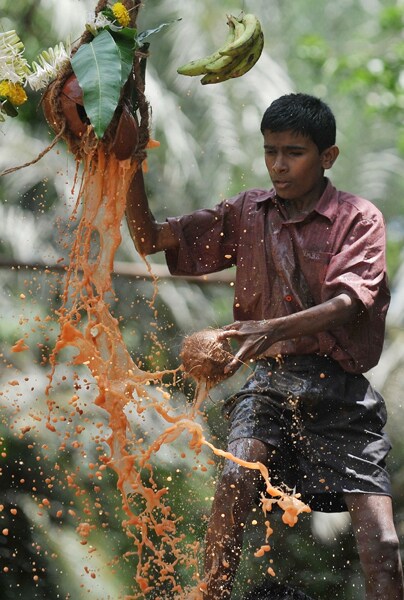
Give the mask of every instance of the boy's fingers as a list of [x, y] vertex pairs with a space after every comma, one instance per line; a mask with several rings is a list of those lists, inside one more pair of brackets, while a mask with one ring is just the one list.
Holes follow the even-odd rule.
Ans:
[[230, 374], [234, 374], [241, 366], [244, 363], [242, 359], [242, 355], [238, 352], [230, 362], [228, 363], [224, 369], [224, 373], [230, 375]]
[[217, 338], [220, 340], [227, 339], [227, 338], [236, 336], [239, 333], [238, 330], [234, 329], [227, 329], [229, 330], [224, 330], [224, 331], [218, 334]]
[[224, 373], [227, 375], [231, 375], [235, 373], [240, 366], [242, 364], [237, 360], [233, 359], [230, 363], [228, 363], [224, 369]]
[[237, 330], [241, 323], [238, 321], [236, 321], [227, 325], [222, 326], [221, 329], [222, 331]]

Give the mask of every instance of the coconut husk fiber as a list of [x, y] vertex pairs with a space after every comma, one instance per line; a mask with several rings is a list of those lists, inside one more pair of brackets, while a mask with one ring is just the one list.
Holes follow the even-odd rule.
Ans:
[[184, 339], [180, 355], [182, 360], [182, 367], [186, 374], [190, 376], [198, 382], [206, 382], [208, 387], [212, 387], [229, 375], [224, 373], [224, 369], [233, 356], [232, 350], [228, 339], [219, 340], [218, 335], [223, 331], [219, 329], [205, 329], [188, 336]]

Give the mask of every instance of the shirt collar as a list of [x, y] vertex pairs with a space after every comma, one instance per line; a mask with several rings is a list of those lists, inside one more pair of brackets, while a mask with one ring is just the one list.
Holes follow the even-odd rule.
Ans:
[[[326, 178], [327, 183], [323, 193], [314, 207], [313, 210], [324, 216], [332, 222], [335, 220], [338, 210], [338, 206], [336, 201], [337, 197], [337, 191], [328, 178]], [[253, 190], [252, 193], [251, 201], [258, 204], [269, 200], [273, 202], [276, 195], [275, 191], [273, 188], [268, 191], [262, 190]]]

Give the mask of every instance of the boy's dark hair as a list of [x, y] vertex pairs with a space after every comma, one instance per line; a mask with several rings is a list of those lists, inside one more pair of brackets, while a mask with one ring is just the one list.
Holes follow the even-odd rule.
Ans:
[[289, 130], [310, 138], [317, 146], [320, 153], [327, 148], [335, 144], [336, 136], [336, 123], [335, 118], [329, 106], [320, 99], [310, 95], [301, 93], [294, 93], [282, 96], [271, 103], [264, 113], [261, 123], [261, 132], [268, 130], [275, 132], [280, 132]]

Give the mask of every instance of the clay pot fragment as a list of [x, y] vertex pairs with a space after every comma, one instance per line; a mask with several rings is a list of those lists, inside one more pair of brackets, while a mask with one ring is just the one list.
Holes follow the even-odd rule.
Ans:
[[[124, 101], [120, 110], [121, 114], [118, 120], [114, 118], [103, 138], [108, 150], [114, 154], [118, 160], [125, 160], [131, 157], [136, 151], [139, 140], [138, 125], [129, 105]], [[59, 96], [60, 108], [65, 119], [69, 132], [79, 139], [85, 134], [90, 123], [84, 107], [82, 90], [75, 75], [73, 74], [66, 79]], [[57, 132], [61, 130], [61, 119], [54, 104], [52, 89], [56, 82], [52, 82], [45, 93], [42, 102], [45, 118], [53, 129]]]
[[54, 86], [56, 85], [56, 81], [52, 81], [48, 86], [42, 98], [41, 103], [45, 118], [48, 123], [53, 130], [58, 134], [61, 128], [60, 118], [58, 117], [56, 107], [53, 102], [52, 99], [53, 94], [52, 94]]
[[75, 75], [73, 73], [66, 81], [61, 91], [60, 98], [60, 104], [68, 126], [70, 130], [76, 137], [80, 138], [86, 131], [87, 127], [90, 123], [84, 108], [83, 95], [81, 88]]
[[134, 154], [138, 145], [139, 139], [138, 125], [134, 116], [127, 105], [124, 102], [121, 116], [120, 116], [116, 130], [116, 132], [111, 145], [111, 150], [115, 155], [118, 160], [124, 160], [130, 158], [130, 156]]

